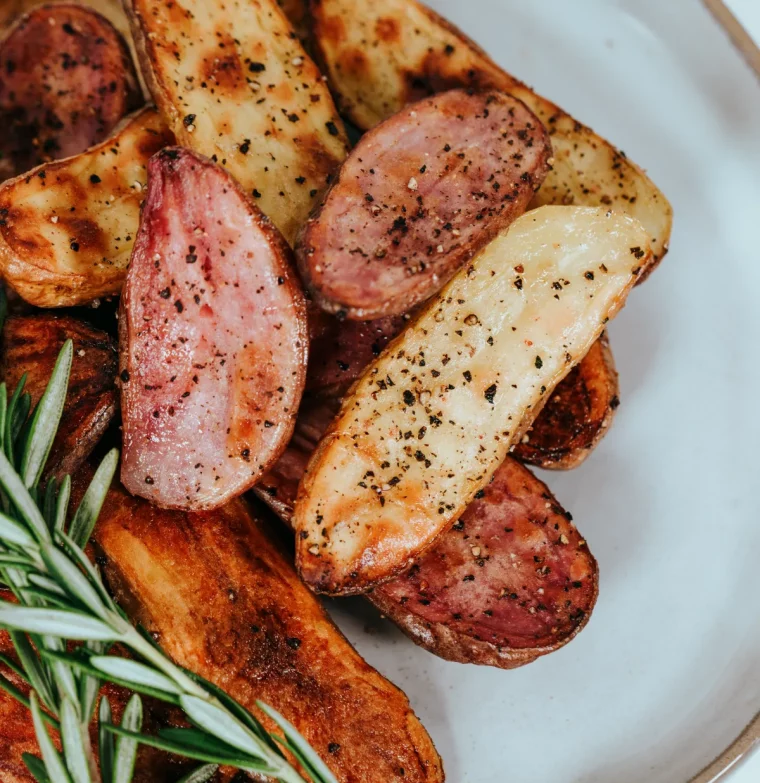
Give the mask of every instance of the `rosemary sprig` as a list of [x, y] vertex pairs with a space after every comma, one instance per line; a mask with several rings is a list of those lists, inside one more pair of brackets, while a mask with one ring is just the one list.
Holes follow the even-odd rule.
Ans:
[[[13, 593], [17, 602], [0, 601], [0, 626], [10, 632], [20, 666], [7, 659], [2, 660], [32, 688], [29, 698], [0, 674], [0, 687], [30, 708], [42, 757], [24, 755], [29, 772], [41, 783], [128, 783], [132, 778], [138, 744], [149, 745], [201, 761], [202, 765], [182, 779], [187, 783], [201, 783], [211, 778], [219, 765], [230, 765], [286, 783], [303, 783], [304, 779], [287, 760], [283, 748], [290, 752], [313, 783], [336, 783], [334, 776], [289, 722], [265, 704], [257, 705], [282, 730], [282, 737], [268, 734], [259, 719], [218, 688], [173, 663], [157, 646], [135, 629], [105, 589], [97, 569], [83, 552], [117, 467], [118, 453], [115, 449], [105, 457], [77, 510], [67, 525], [70, 490], [69, 477], [57, 484], [51, 479], [43, 492], [40, 482], [63, 409], [72, 357], [72, 343], [65, 343], [46, 391], [33, 412], [22, 381], [9, 402], [4, 383], [0, 387], [0, 578]], [[142, 733], [142, 694], [182, 708], [192, 728], [161, 730], [156, 737]], [[119, 725], [114, 724], [108, 699], [102, 698], [97, 712], [98, 748], [91, 747], [89, 728], [104, 680], [125, 686], [134, 691]], [[108, 653], [117, 642], [135, 654], [135, 659], [120, 658]], [[58, 733], [63, 752], [57, 751], [45, 723]], [[68, 641], [83, 642], [73, 650]]]

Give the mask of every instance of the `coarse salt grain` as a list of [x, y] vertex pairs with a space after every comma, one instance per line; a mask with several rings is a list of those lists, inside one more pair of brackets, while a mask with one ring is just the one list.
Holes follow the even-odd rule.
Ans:
[[416, 191], [418, 188], [418, 184], [417, 180], [413, 177], [409, 179], [408, 185], [408, 189], [412, 191]]

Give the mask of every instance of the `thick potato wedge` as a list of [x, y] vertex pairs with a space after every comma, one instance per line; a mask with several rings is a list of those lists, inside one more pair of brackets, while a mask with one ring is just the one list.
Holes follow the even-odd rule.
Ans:
[[496, 65], [485, 52], [451, 24], [416, 0], [312, 0], [315, 45], [342, 112], [360, 128], [366, 131], [403, 108], [407, 104], [429, 94], [457, 87], [503, 90], [524, 102], [542, 121], [550, 133], [554, 156], [553, 168], [536, 197], [535, 204], [573, 204], [581, 206], [607, 206], [640, 220], [651, 237], [653, 254], [650, 266], [642, 270], [642, 280], [665, 254], [670, 237], [673, 212], [666, 198], [639, 167], [591, 130]]
[[162, 149], [150, 162], [148, 190], [121, 303], [120, 329], [120, 367], [124, 440], [122, 480], [129, 491], [165, 508], [204, 510], [215, 508], [248, 489], [280, 455], [290, 440], [305, 381], [308, 341], [306, 307], [290, 249], [278, 231], [248, 198], [226, 170], [185, 148]]
[[319, 210], [306, 223], [297, 247], [299, 268], [313, 298], [326, 310], [358, 321], [403, 314], [431, 297], [486, 243], [523, 213], [548, 172], [551, 148], [542, 125], [524, 105], [503, 93], [454, 90], [412, 104], [365, 135], [350, 154]]
[[606, 433], [620, 403], [618, 377], [606, 332], [592, 347], [586, 356], [558, 386], [528, 431], [514, 448], [513, 455], [521, 461], [547, 469], [567, 470], [576, 468], [586, 459]]
[[602, 209], [546, 206], [526, 214], [490, 244], [437, 295], [399, 338], [392, 342], [357, 383], [311, 461], [299, 491], [295, 515], [298, 568], [305, 581], [317, 591], [335, 594], [363, 593], [407, 568], [458, 518], [527, 429], [548, 395], [588, 350], [620, 307], [651, 254], [646, 232], [638, 221]]
[[121, 289], [137, 229], [147, 176], [147, 162], [153, 154], [174, 140], [153, 108], [145, 108], [126, 120], [110, 139], [78, 156], [44, 165], [30, 173], [4, 183], [0, 188], [0, 273], [7, 284], [29, 303], [42, 307], [58, 307], [82, 304], [101, 296], [118, 293]]
[[[515, 460], [507, 457], [489, 483], [458, 520], [411, 569], [367, 594], [367, 598], [419, 645], [448, 660], [507, 668], [522, 666], [567, 644], [586, 625], [598, 593], [598, 565], [572, 523], [572, 517], [560, 507], [546, 486]], [[290, 525], [298, 486], [310, 456], [336, 412], [335, 400], [301, 408], [295, 437], [279, 461], [253, 491]]]
[[116, 488], [108, 495], [94, 537], [107, 560], [104, 571], [127, 612], [158, 638], [164, 650], [178, 662], [218, 685], [248, 708], [254, 709], [257, 698], [271, 705], [295, 725], [342, 783], [436, 783], [443, 780], [440, 758], [404, 694], [363, 661], [329, 619], [321, 605], [300, 580], [265, 522], [240, 499], [212, 513], [188, 514], [158, 510]]
[[112, 421], [118, 408], [118, 398], [115, 383], [118, 362], [115, 341], [107, 334], [71, 317], [48, 314], [33, 314], [8, 318], [2, 332], [0, 350], [0, 376], [12, 393], [23, 374], [27, 375], [25, 390], [36, 404], [44, 392], [63, 344], [68, 338], [74, 341], [74, 354], [67, 395], [61, 423], [48, 459], [46, 473], [60, 479], [63, 475], [74, 473], [85, 461]]
[[348, 141], [327, 87], [275, 0], [229, 0], [223, 3], [200, 0], [125, 0], [149, 89], [179, 143], [209, 157], [226, 167], [291, 243], [346, 153]]
[[122, 118], [142, 104], [142, 95], [126, 42], [105, 18], [90, 10], [74, 4], [61, 4], [36, 9], [18, 20], [0, 43], [0, 68], [3, 74], [0, 87], [0, 181], [23, 173], [44, 162], [77, 154], [106, 138]]

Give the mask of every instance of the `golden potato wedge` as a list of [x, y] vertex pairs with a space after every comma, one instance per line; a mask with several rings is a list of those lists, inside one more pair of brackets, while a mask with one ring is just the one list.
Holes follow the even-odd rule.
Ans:
[[406, 696], [362, 659], [332, 622], [322, 606], [298, 578], [291, 561], [264, 515], [239, 499], [215, 511], [195, 514], [160, 510], [116, 487], [109, 492], [93, 537], [105, 559], [104, 568], [109, 583], [130, 617], [158, 638], [164, 651], [176, 661], [219, 686], [248, 709], [255, 709], [257, 699], [271, 705], [297, 728], [331, 770], [339, 783], [442, 783], [444, 776], [440, 759], [432, 741], [412, 709]]
[[618, 376], [606, 332], [592, 347], [586, 356], [557, 387], [521, 441], [514, 448], [513, 455], [522, 461], [545, 469], [562, 470], [574, 469], [584, 462], [608, 430], [620, 402]]
[[[363, 130], [370, 129], [411, 102], [430, 94], [460, 86], [503, 90], [522, 100], [542, 121], [550, 132], [555, 158], [554, 167], [536, 197], [535, 206], [546, 204], [605, 205], [640, 220], [652, 239], [653, 265], [665, 255], [671, 231], [672, 211], [666, 198], [639, 167], [591, 130], [500, 68], [485, 52], [449, 22], [415, 0], [312, 0], [315, 46], [343, 114]], [[642, 270], [641, 279], [652, 270]]]
[[147, 178], [147, 162], [153, 154], [174, 141], [154, 108], [145, 108], [126, 120], [108, 140], [75, 157], [42, 165], [26, 175], [7, 181], [0, 186], [0, 273], [7, 284], [29, 303], [42, 307], [58, 307], [82, 304], [101, 296], [118, 293], [122, 287], [136, 232]]
[[546, 398], [588, 350], [620, 307], [652, 254], [647, 233], [638, 221], [600, 208], [546, 207], [528, 212], [478, 254], [470, 266], [460, 271], [362, 375], [314, 454], [299, 489], [294, 521], [297, 536], [297, 562], [302, 577], [314, 590], [332, 594], [362, 593], [396, 575], [424, 552], [456, 520], [522, 436]]
[[125, 0], [146, 81], [159, 109], [181, 145], [195, 150], [226, 167], [292, 245], [296, 234], [347, 152], [348, 140], [327, 87], [275, 0], [229, 0], [225, 3], [202, 0]]

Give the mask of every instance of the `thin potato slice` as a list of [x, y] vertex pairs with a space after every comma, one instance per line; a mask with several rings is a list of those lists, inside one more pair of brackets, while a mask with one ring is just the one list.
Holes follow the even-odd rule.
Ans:
[[519, 444], [514, 447], [513, 455], [522, 461], [545, 469], [560, 470], [574, 469], [583, 463], [606, 433], [611, 425], [620, 402], [618, 376], [606, 332], [593, 346], [584, 358], [557, 387]]
[[552, 149], [543, 126], [522, 103], [503, 93], [451, 90], [411, 105], [366, 134], [347, 158], [323, 203], [303, 228], [296, 248], [300, 272], [315, 301], [327, 311], [358, 320], [370, 320], [390, 315], [402, 315], [431, 297], [483, 246], [524, 212], [548, 172]]
[[316, 590], [337, 595], [363, 592], [394, 576], [422, 554], [460, 515], [518, 441], [545, 398], [588, 350], [623, 304], [629, 290], [652, 256], [647, 234], [639, 222], [599, 208], [547, 207], [527, 213], [491, 243], [436, 296], [406, 331], [392, 343], [360, 379], [311, 460], [296, 503], [297, 561], [302, 578]]
[[84, 153], [68, 159], [45, 164], [32, 172], [4, 183], [0, 188], [0, 273], [7, 284], [29, 303], [42, 307], [59, 307], [83, 304], [101, 296], [118, 293], [122, 286], [139, 221], [140, 206], [144, 197], [143, 190], [147, 182], [147, 164], [150, 156], [174, 140], [153, 108], [145, 108], [124, 122], [111, 138]]
[[25, 172], [44, 162], [77, 154], [106, 138], [123, 117], [138, 108], [143, 101], [134, 67], [125, 41], [105, 18], [89, 9], [73, 4], [59, 4], [36, 9], [18, 20], [0, 43], [0, 117], [0, 181]]
[[[412, 102], [430, 94], [457, 87], [501, 90], [521, 99], [549, 129], [555, 157], [554, 166], [537, 196], [535, 205], [550, 204], [609, 207], [640, 220], [652, 239], [653, 265], [666, 253], [670, 235], [673, 213], [666, 198], [640, 168], [602, 138], [497, 66], [484, 51], [446, 20], [415, 0], [313, 0], [312, 9], [316, 47], [342, 112], [361, 129], [368, 130]], [[642, 280], [652, 267], [642, 271]]]
[[290, 440], [305, 381], [308, 341], [306, 307], [290, 249], [273, 224], [256, 208], [223, 168], [185, 148], [167, 148], [150, 160], [148, 192], [124, 290], [119, 321], [124, 449], [121, 476], [126, 488], [162, 507], [197, 511], [216, 508], [250, 488], [283, 451]]
[[208, 2], [204, 0], [125, 0], [148, 87], [178, 142], [224, 165], [290, 242], [328, 184], [330, 176], [346, 155], [348, 141], [327, 87], [275, 0]]

